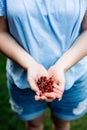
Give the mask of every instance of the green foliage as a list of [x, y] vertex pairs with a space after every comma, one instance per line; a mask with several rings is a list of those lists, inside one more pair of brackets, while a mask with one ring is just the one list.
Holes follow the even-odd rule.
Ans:
[[[9, 97], [9, 96], [6, 83], [6, 69], [5, 71], [6, 58], [2, 55], [0, 53], [0, 130], [24, 130], [25, 128], [24, 122], [19, 120], [14, 114], [11, 110], [10, 108], [10, 104], [8, 103]], [[87, 115], [84, 116], [78, 120], [74, 121], [71, 122], [71, 130], [87, 130]], [[51, 129], [52, 123], [52, 122], [50, 118], [50, 110], [48, 109], [47, 108], [46, 115], [44, 123], [44, 130], [53, 130]]]

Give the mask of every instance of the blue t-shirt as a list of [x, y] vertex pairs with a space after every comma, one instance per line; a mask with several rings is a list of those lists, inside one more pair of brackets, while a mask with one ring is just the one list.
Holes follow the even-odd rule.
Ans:
[[[1, 16], [5, 16], [8, 21], [10, 32], [11, 34], [17, 41], [36, 61], [41, 64], [47, 69], [51, 66], [56, 63], [56, 62], [61, 56], [65, 52], [70, 48], [78, 36], [80, 35], [81, 31], [81, 25], [84, 15], [86, 11], [86, 0], [34, 0], [13, 0], [15, 1], [9, 0], [0, 0], [0, 14]], [[18, 87], [22, 89], [27, 88], [30, 86], [27, 82], [27, 75], [26, 71], [14, 62], [12, 60], [8, 59], [7, 64], [7, 70], [8, 78], [15, 83]], [[65, 76], [66, 78], [66, 82], [65, 89], [67, 89], [71, 88], [75, 81], [82, 77], [83, 75], [87, 73], [87, 57], [85, 57], [68, 71], [67, 71]], [[66, 61], [67, 63], [67, 58]]]

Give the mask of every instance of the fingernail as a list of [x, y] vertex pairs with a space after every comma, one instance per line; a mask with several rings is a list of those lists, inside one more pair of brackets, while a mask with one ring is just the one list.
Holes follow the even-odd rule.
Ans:
[[62, 99], [62, 97], [57, 100], [59, 101], [63, 100]]
[[40, 100], [36, 98], [35, 98], [36, 101]]
[[39, 98], [36, 94], [35, 99], [37, 102], [39, 99]]
[[35, 93], [39, 96], [41, 94], [38, 92]]

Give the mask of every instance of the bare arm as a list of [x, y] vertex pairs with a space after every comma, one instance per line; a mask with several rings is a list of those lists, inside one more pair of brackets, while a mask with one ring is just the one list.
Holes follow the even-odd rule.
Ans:
[[[39, 77], [43, 76], [47, 76], [48, 78], [48, 73], [46, 69], [41, 65], [36, 62], [33, 58], [33, 57], [28, 54], [17, 42], [9, 33], [7, 22], [4, 18], [5, 17], [0, 17], [0, 52], [1, 52], [11, 59], [13, 60], [27, 71], [27, 81], [29, 82], [30, 86], [31, 89], [36, 92], [36, 94], [40, 93], [38, 87], [36, 85], [36, 81]], [[36, 95], [35, 94], [35, 98], [39, 100], [41, 99], [46, 101], [49, 102], [47, 101], [51, 101], [56, 97], [54, 92], [52, 95], [51, 93], [48, 97]], [[60, 93], [59, 98], [61, 95]], [[50, 99], [48, 98], [49, 96], [50, 98]]]
[[[63, 67], [66, 72], [69, 68], [70, 68], [80, 60], [87, 55], [87, 13], [86, 11], [82, 24], [82, 33], [79, 37], [75, 42], [71, 48], [62, 56], [56, 64], [57, 64]], [[66, 61], [67, 58], [67, 63]]]
[[86, 13], [82, 23], [82, 32], [81, 34], [77, 39], [71, 48], [64, 53], [56, 63], [57, 64], [54, 64], [51, 68], [50, 67], [48, 71], [50, 75], [52, 75], [56, 84], [56, 86], [55, 86], [57, 89], [62, 91], [62, 92], [64, 91], [65, 83], [66, 82], [65, 79], [65, 72], [67, 71], [74, 65], [78, 62], [84, 57], [87, 55], [87, 11]]
[[19, 46], [15, 40], [16, 39], [13, 39], [11, 35], [9, 33], [7, 22], [4, 18], [5, 17], [0, 17], [0, 52], [4, 53], [6, 56], [10, 58], [16, 62], [25, 69], [27, 69], [27, 65], [28, 65], [32, 64], [30, 63], [34, 61], [32, 57], [20, 46]]

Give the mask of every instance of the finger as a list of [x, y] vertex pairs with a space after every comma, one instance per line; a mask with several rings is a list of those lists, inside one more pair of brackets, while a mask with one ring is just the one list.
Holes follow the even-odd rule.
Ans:
[[44, 97], [45, 96], [50, 99], [55, 99], [56, 97], [56, 96], [54, 92], [46, 93], [48, 92], [44, 93]]
[[64, 92], [64, 88], [62, 84], [62, 86], [58, 85], [55, 83], [54, 84], [54, 88], [55, 88], [61, 92], [62, 94]]
[[41, 96], [41, 100], [44, 100], [46, 102], [51, 102], [55, 99], [54, 98], [50, 98], [43, 96]]
[[36, 101], [40, 100], [40, 96], [36, 95], [35, 94], [35, 99]]
[[40, 91], [36, 84], [36, 82], [31, 78], [29, 78], [28, 81], [30, 85], [31, 89], [37, 93], [38, 93], [39, 96], [40, 92]]
[[52, 99], [48, 99], [47, 97], [43, 96], [39, 96], [35, 95], [35, 100], [37, 101], [41, 101], [50, 102], [54, 100]]
[[53, 90], [54, 92], [62, 95], [63, 93], [63, 92], [56, 88], [53, 88]]
[[62, 95], [58, 94], [56, 94], [56, 97], [59, 101], [62, 100]]
[[42, 95], [43, 96], [39, 96], [35, 95], [35, 99], [36, 101], [40, 101], [51, 102], [55, 99], [52, 98], [48, 98]]
[[46, 101], [47, 100], [47, 96], [46, 98], [43, 94], [40, 98], [41, 100]]
[[51, 102], [55, 99], [50, 99], [48, 98], [44, 101], [49, 102]]
[[59, 100], [63, 99], [62, 98], [63, 93], [58, 90], [55, 89], [54, 92], [55, 94], [57, 99]]

